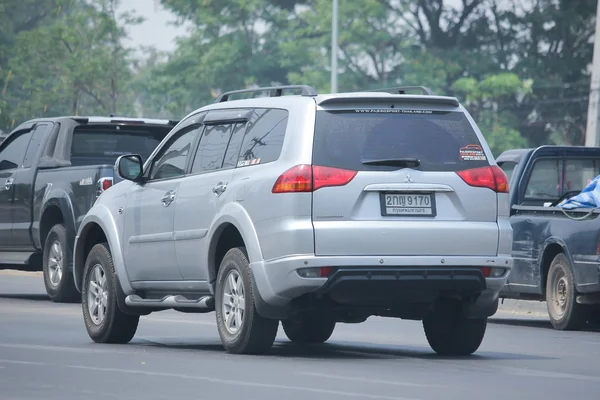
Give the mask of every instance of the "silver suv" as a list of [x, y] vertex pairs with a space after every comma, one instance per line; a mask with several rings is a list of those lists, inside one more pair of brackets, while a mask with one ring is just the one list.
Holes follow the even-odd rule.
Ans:
[[[286, 337], [299, 344], [328, 341], [337, 322], [359, 323], [374, 315], [422, 321], [428, 342], [438, 354], [472, 354], [483, 340], [488, 318], [497, 311], [499, 294], [511, 269], [512, 230], [510, 226], [506, 176], [497, 165], [477, 125], [456, 98], [435, 96], [425, 87], [418, 96], [405, 93], [414, 87], [365, 92], [319, 95], [310, 86], [286, 86], [224, 93], [217, 101], [188, 115], [172, 130], [143, 165], [140, 155], [121, 156], [114, 167], [124, 180], [103, 193], [81, 223], [75, 243], [74, 280], [82, 295], [83, 314], [88, 333], [95, 342], [126, 343], [134, 337], [140, 315], [167, 309], [201, 313], [214, 311], [222, 345], [231, 353], [263, 353], [272, 346], [281, 320]], [[266, 92], [271, 96], [230, 100], [231, 95]], [[287, 90], [300, 91], [299, 95], [283, 96]]]

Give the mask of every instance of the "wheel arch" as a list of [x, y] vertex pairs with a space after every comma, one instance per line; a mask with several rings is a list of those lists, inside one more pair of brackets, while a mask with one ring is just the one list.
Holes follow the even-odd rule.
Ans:
[[234, 247], [245, 247], [248, 257], [250, 263], [262, 261], [263, 257], [257, 234], [251, 219], [245, 209], [236, 203], [229, 203], [216, 218], [208, 235], [209, 238], [206, 250], [206, 257], [205, 264], [208, 268], [208, 281], [214, 294], [214, 285], [221, 261], [227, 251]]
[[46, 238], [53, 226], [60, 223], [64, 224], [67, 231], [68, 244], [72, 246], [75, 239], [75, 223], [71, 203], [64, 197], [57, 197], [46, 202], [40, 215], [39, 224], [36, 234], [32, 235], [38, 239], [40, 250], [44, 247]]
[[545, 295], [549, 269], [551, 264], [555, 257], [559, 254], [563, 253], [572, 266], [572, 261], [566, 245], [561, 239], [557, 238], [549, 238], [544, 244], [544, 249], [541, 256], [540, 261], [540, 279], [541, 291], [542, 295]]
[[73, 259], [74, 264], [73, 271], [76, 289], [81, 292], [81, 286], [87, 255], [94, 245], [102, 242], [106, 242], [109, 248], [119, 282], [125, 294], [132, 294], [133, 290], [130, 285], [128, 276], [126, 272], [121, 245], [121, 241], [116, 222], [108, 209], [102, 205], [96, 205], [92, 212], [88, 213], [82, 222], [75, 241]]

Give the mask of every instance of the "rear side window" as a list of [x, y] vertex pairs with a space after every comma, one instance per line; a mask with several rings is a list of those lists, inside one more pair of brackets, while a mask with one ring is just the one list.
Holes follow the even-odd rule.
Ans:
[[262, 164], [275, 161], [279, 158], [282, 148], [287, 126], [288, 114], [287, 110], [273, 109], [255, 109], [253, 114], [248, 123], [246, 133], [241, 148], [238, 160], [237, 166], [242, 167], [247, 165]]
[[532, 200], [532, 199], [551, 200], [558, 199], [561, 195], [562, 159], [540, 159], [535, 162], [526, 188], [525, 199]]
[[127, 154], [139, 154], [146, 160], [162, 140], [170, 132], [170, 127], [150, 129], [146, 128], [107, 126], [102, 127], [88, 126], [81, 126], [75, 128], [73, 135], [71, 149], [71, 161], [77, 165], [92, 165], [98, 162], [102, 162], [113, 163], [119, 156]]
[[418, 159], [420, 163], [419, 170], [426, 171], [456, 171], [490, 165], [476, 134], [463, 112], [456, 112], [395, 110], [392, 114], [389, 110], [371, 110], [327, 111], [321, 110], [317, 112], [312, 164], [360, 171], [365, 170], [397, 170], [399, 166], [389, 165], [373, 165], [368, 162], [375, 160]]

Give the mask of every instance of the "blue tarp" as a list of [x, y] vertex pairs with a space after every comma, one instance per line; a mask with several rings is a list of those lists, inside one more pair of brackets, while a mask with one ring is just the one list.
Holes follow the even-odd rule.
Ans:
[[579, 194], [575, 196], [565, 200], [558, 204], [558, 207], [562, 207], [564, 209], [591, 208], [596, 208], [600, 207], [600, 174], [590, 182]]

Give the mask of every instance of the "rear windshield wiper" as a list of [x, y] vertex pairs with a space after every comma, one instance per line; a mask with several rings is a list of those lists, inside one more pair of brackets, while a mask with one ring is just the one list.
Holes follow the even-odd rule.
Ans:
[[408, 168], [415, 168], [420, 166], [420, 160], [415, 158], [386, 158], [382, 159], [375, 159], [363, 160], [362, 163], [366, 165], [371, 165], [388, 166]]

